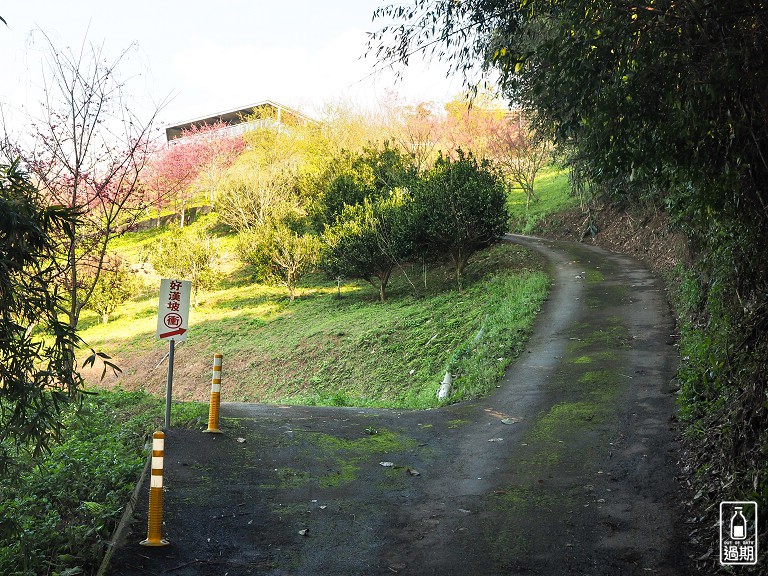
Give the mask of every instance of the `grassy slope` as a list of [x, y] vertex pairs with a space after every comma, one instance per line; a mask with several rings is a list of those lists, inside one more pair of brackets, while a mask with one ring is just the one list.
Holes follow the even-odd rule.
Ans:
[[[181, 400], [206, 400], [209, 394], [211, 357], [216, 351], [224, 354], [223, 400], [423, 408], [436, 405], [436, 390], [446, 368], [460, 375], [453, 401], [485, 393], [492, 388], [504, 368], [516, 356], [547, 290], [548, 280], [539, 261], [518, 247], [501, 244], [474, 256], [467, 269], [467, 287], [461, 295], [453, 289], [453, 281], [445, 268], [429, 271], [425, 290], [420, 268], [401, 271], [393, 276], [388, 303], [377, 303], [375, 290], [363, 282], [343, 285], [338, 299], [336, 285], [317, 275], [305, 281], [300, 299], [290, 305], [283, 289], [253, 283], [232, 257], [233, 237], [222, 234], [220, 241], [225, 273], [219, 289], [203, 294], [199, 307], [191, 312], [189, 341], [177, 348], [174, 379], [174, 398]], [[123, 306], [110, 323], [102, 326], [90, 312], [82, 317], [82, 335], [88, 344], [113, 356], [124, 372], [119, 378], [108, 378], [104, 385], [146, 390], [158, 394], [164, 393], [166, 364], [160, 364], [167, 346], [155, 339], [158, 278], [149, 275], [146, 293]], [[143, 248], [165, 232], [157, 229], [128, 235], [114, 248], [136, 263]], [[99, 374], [88, 373], [90, 382], [97, 383]], [[482, 325], [483, 337], [473, 342]]]
[[539, 198], [539, 202], [532, 202], [526, 209], [526, 198], [522, 189], [513, 189], [510, 195], [507, 206], [510, 216], [511, 229], [517, 232], [527, 234], [532, 233], [540, 222], [548, 216], [575, 206], [579, 204], [578, 198], [570, 194], [570, 189], [567, 169], [550, 166], [541, 170], [536, 179], [534, 189]]

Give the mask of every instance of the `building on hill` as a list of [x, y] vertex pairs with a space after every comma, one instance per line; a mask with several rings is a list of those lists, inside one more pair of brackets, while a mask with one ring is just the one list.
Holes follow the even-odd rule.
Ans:
[[238, 135], [250, 130], [268, 127], [278, 128], [317, 123], [314, 119], [296, 110], [269, 100], [265, 100], [254, 104], [216, 113], [167, 126], [165, 130], [167, 142], [169, 146], [182, 143], [187, 139], [183, 134], [194, 126], [198, 127], [220, 123], [226, 124], [220, 131], [222, 136], [227, 135]]

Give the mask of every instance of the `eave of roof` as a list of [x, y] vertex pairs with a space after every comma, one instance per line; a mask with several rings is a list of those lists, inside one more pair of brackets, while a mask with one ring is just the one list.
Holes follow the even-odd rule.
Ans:
[[291, 114], [308, 121], [315, 122], [312, 118], [290, 107], [278, 103], [271, 100], [263, 100], [256, 103], [218, 112], [168, 125], [165, 128], [166, 133], [170, 130], [178, 130], [196, 125], [213, 123], [226, 117], [239, 116], [244, 116], [253, 113], [254, 109], [267, 105], [282, 109]]

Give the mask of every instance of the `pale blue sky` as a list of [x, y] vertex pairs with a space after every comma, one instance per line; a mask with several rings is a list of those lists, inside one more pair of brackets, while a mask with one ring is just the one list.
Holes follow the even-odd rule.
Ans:
[[371, 74], [375, 61], [361, 58], [365, 51], [366, 33], [380, 26], [372, 21], [373, 10], [381, 3], [376, 0], [294, 0], [289, 2], [232, 0], [202, 1], [133, 0], [128, 2], [94, 1], [33, 0], [0, 4], [0, 14], [8, 21], [9, 29], [0, 24], [0, 103], [18, 109], [34, 94], [29, 82], [40, 75], [40, 63], [29, 32], [36, 27], [44, 30], [60, 45], [79, 46], [87, 30], [90, 41], [104, 44], [108, 54], [115, 55], [136, 40], [140, 49], [132, 53], [122, 75], [134, 75], [132, 91], [159, 101], [170, 95], [171, 100], [160, 116], [161, 123], [166, 124], [269, 99], [313, 113], [328, 101], [345, 99], [373, 108], [393, 90], [408, 102], [446, 101], [461, 91], [461, 79], [446, 80], [444, 64], [413, 64], [406, 72], [404, 81], [396, 85], [392, 73]]

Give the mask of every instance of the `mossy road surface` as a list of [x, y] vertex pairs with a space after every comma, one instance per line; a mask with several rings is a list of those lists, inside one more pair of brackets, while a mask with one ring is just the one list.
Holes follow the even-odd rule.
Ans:
[[476, 401], [420, 412], [227, 404], [222, 407], [224, 434], [216, 435], [171, 429], [166, 440], [165, 536], [171, 544], [158, 549], [137, 545], [146, 535], [147, 486], [141, 493], [132, 524], [114, 553], [108, 574], [239, 575], [538, 575], [686, 574], [685, 529], [675, 477], [674, 395], [670, 389], [676, 362], [672, 323], [659, 282], [633, 260], [583, 245], [512, 236], [507, 239], [544, 253], [551, 264], [554, 285], [523, 354], [507, 372], [494, 396]]

